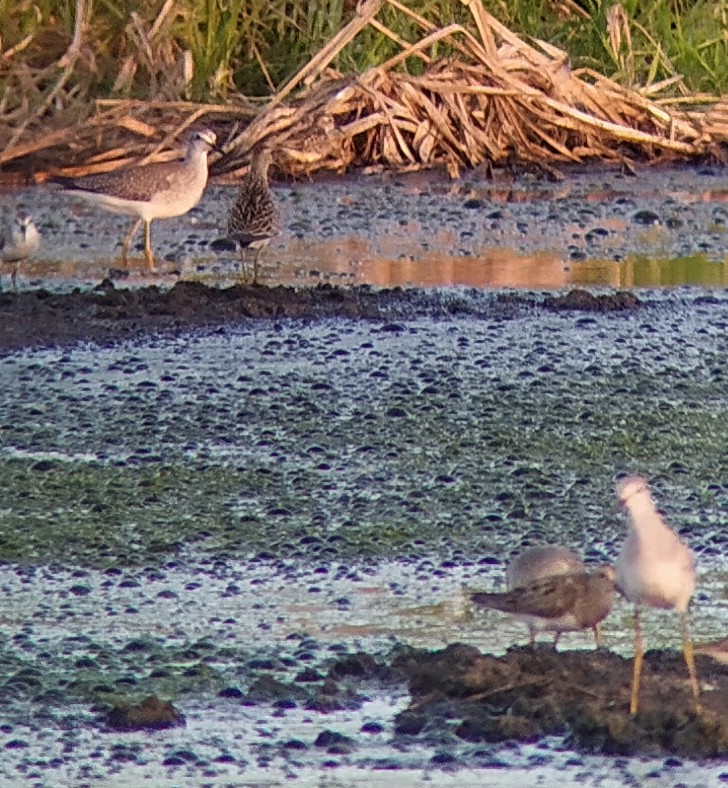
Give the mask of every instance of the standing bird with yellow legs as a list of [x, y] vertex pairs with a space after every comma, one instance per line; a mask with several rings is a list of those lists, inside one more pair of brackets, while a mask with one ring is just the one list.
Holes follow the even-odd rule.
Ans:
[[160, 162], [77, 178], [55, 177], [51, 180], [61, 185], [64, 193], [83, 199], [109, 212], [138, 218], [122, 242], [121, 258], [122, 264], [127, 265], [130, 243], [143, 222], [145, 230], [145, 259], [150, 270], [154, 270], [155, 265], [151, 242], [151, 222], [155, 219], [179, 217], [187, 213], [199, 203], [208, 181], [208, 152], [218, 149], [216, 134], [207, 128], [191, 133], [185, 157], [178, 161]]
[[674, 610], [680, 615], [682, 626], [683, 650], [696, 712], [701, 713], [700, 695], [689, 623], [688, 607], [695, 590], [696, 572], [693, 552], [664, 521], [656, 509], [645, 478], [631, 476], [618, 481], [617, 495], [629, 518], [629, 530], [615, 565], [617, 587], [635, 607], [635, 650], [629, 712], [634, 715], [638, 712], [640, 682], [643, 659], [643, 646], [640, 613], [643, 606]]

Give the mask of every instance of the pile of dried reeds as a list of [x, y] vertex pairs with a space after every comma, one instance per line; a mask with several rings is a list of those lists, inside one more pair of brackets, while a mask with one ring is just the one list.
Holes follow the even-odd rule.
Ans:
[[[324, 168], [343, 171], [351, 165], [416, 169], [442, 163], [454, 178], [464, 167], [507, 160], [535, 162], [544, 167], [591, 158], [624, 162], [719, 154], [720, 143], [728, 139], [727, 106], [703, 96], [687, 111], [688, 100], [672, 103], [649, 98], [667, 85], [653, 85], [650, 91], [629, 90], [588, 69], [571, 71], [567, 54], [541, 41], [532, 46], [517, 37], [484, 10], [479, 0], [463, 0], [473, 15], [473, 32], [455, 23], [439, 28], [394, 0], [362, 0], [352, 21], [262, 108], [163, 102], [99, 101], [83, 126], [46, 131], [38, 118], [18, 126], [0, 155], [0, 164], [32, 162], [36, 171], [51, 169], [77, 174], [111, 169], [139, 159], [152, 160], [171, 155], [163, 152], [188, 126], [205, 123], [222, 132], [227, 155], [214, 168], [219, 172], [237, 171], [247, 159], [249, 149], [264, 139], [286, 155], [276, 157], [280, 169], [294, 175], [309, 174]], [[328, 68], [337, 54], [368, 24], [399, 43], [400, 54], [357, 77], [345, 78]], [[414, 20], [422, 38], [413, 42], [403, 41], [381, 24], [376, 17], [384, 2]], [[432, 59], [433, 45], [446, 46], [452, 54], [446, 59]], [[407, 69], [416, 59], [420, 67]]]

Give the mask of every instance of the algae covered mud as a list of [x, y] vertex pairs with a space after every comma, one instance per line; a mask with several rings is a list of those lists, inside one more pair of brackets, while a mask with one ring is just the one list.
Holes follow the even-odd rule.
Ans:
[[[297, 779], [322, 785], [493, 784], [621, 784], [653, 778], [667, 784], [713, 784], [727, 777], [721, 760], [692, 760], [724, 750], [724, 669], [700, 660], [712, 728], [690, 745], [687, 687], [679, 664], [660, 652], [648, 658], [641, 728], [617, 730], [613, 723], [589, 739], [574, 736], [577, 723], [552, 706], [535, 730], [509, 698], [497, 698], [512, 727], [495, 729], [491, 712], [474, 734], [476, 716], [443, 696], [419, 696], [430, 653], [457, 642], [439, 663], [467, 672], [476, 648], [496, 655], [527, 637], [523, 627], [498, 613], [471, 613], [462, 589], [498, 586], [506, 559], [527, 544], [544, 541], [570, 544], [593, 563], [615, 559], [625, 527], [614, 507], [614, 474], [634, 470], [650, 476], [659, 505], [698, 554], [699, 586], [692, 620], [697, 641], [726, 635], [726, 447], [728, 443], [725, 352], [728, 295], [695, 290], [643, 291], [606, 311], [573, 310], [537, 295], [457, 291], [445, 294], [389, 293], [364, 320], [335, 315], [336, 290], [323, 289], [308, 296], [329, 305], [300, 319], [212, 321], [214, 328], [175, 319], [156, 309], [101, 314], [91, 295], [77, 314], [72, 345], [9, 351], [2, 356], [0, 585], [4, 599], [0, 632], [3, 780], [43, 785], [276, 784]], [[630, 610], [622, 603], [605, 622], [604, 638], [613, 654], [591, 656], [590, 637], [564, 634], [560, 647], [584, 649], [565, 658], [580, 689], [587, 659], [604, 672], [602, 686], [616, 705], [626, 697], [632, 636]], [[152, 695], [173, 701], [187, 725], [152, 733], [116, 732], [107, 725], [110, 707]], [[679, 641], [676, 617], [652, 612], [644, 623], [648, 648], [674, 648]], [[340, 294], [343, 311], [373, 295]], [[640, 739], [642, 729], [657, 730], [655, 719], [664, 727], [660, 741]], [[665, 670], [676, 688], [664, 697]], [[112, 342], [115, 321], [127, 338]], [[648, 760], [613, 756], [646, 753]]]
[[[0, 586], [4, 599], [0, 614], [0, 785], [267, 785], [296, 781], [323, 785], [642, 784], [712, 785], [728, 777], [719, 755], [726, 753], [726, 668], [703, 657], [698, 660], [706, 715], [692, 716], [676, 616], [651, 611], [644, 622], [648, 653], [639, 719], [627, 716], [632, 631], [629, 607], [618, 603], [604, 625], [607, 653], [595, 653], [588, 635], [564, 634], [558, 654], [509, 648], [527, 640], [524, 626], [504, 615], [470, 609], [467, 589], [501, 587], [505, 562], [524, 546], [545, 541], [572, 545], [592, 564], [614, 560], [626, 527], [615, 506], [614, 479], [622, 471], [649, 476], [657, 502], [698, 555], [699, 578], [692, 624], [699, 643], [726, 636], [726, 410], [728, 298], [722, 289], [728, 240], [719, 170], [666, 170], [640, 179], [582, 171], [563, 184], [491, 184], [472, 172], [456, 185], [416, 177], [277, 187], [287, 222], [263, 269], [267, 287], [241, 286], [238, 262], [210, 251], [233, 192], [214, 185], [190, 215], [154, 227], [160, 272], [113, 271], [124, 221], [77, 206], [59, 214], [55, 194], [28, 192], [46, 243], [38, 259], [22, 266], [20, 293], [0, 293]], [[173, 703], [162, 731], [128, 731], [119, 720], [159, 704], [148, 697]], [[560, 294], [533, 291], [579, 284], [622, 286], [687, 283], [701, 288]], [[526, 287], [521, 290], [336, 288], [362, 282]]]

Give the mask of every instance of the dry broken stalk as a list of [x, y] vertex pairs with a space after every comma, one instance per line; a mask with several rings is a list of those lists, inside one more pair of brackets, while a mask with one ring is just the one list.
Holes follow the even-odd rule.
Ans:
[[[715, 151], [728, 137], [728, 114], [721, 104], [701, 113], [687, 100], [676, 105], [655, 98], [659, 85], [632, 91], [588, 69], [570, 70], [568, 53], [544, 41], [525, 42], [487, 12], [479, 0], [463, 0], [473, 19], [471, 30], [457, 24], [437, 25], [414, 12], [399, 0], [362, 0], [354, 17], [257, 112], [251, 100], [240, 106], [178, 102], [97, 102], [94, 114], [83, 129], [50, 130], [29, 116], [14, 128], [10, 142], [0, 154], [0, 165], [33, 155], [37, 171], [57, 160], [70, 159], [76, 173], [113, 169], [131, 160], [161, 161], [181, 132], [203, 118], [228, 129], [225, 160], [218, 165], [221, 171], [238, 171], [250, 148], [264, 140], [283, 145], [290, 154], [279, 163], [293, 175], [308, 175], [322, 167], [337, 169], [381, 163], [409, 169], [444, 164], [454, 177], [465, 166], [508, 159], [537, 162], [546, 167], [590, 157], [623, 162], [636, 155], [651, 161], [656, 155], [682, 157]], [[394, 42], [401, 51], [357, 77], [332, 76], [331, 62], [369, 25]], [[65, 70], [44, 100], [62, 90], [81, 50], [86, 0], [76, 0], [76, 35], [59, 65]], [[326, 156], [306, 155], [305, 146], [321, 117], [330, 118], [334, 133], [326, 138]], [[415, 32], [409, 42], [385, 26], [377, 16], [384, 7], [404, 16]], [[617, 51], [625, 46], [623, 18], [614, 20], [612, 42]], [[431, 60], [432, 46], [443, 43], [453, 54], [447, 59]], [[419, 58], [423, 74], [407, 74], [406, 67], [411, 58]], [[154, 25], [147, 36], [150, 41], [160, 27]], [[660, 84], [671, 88], [677, 76]]]

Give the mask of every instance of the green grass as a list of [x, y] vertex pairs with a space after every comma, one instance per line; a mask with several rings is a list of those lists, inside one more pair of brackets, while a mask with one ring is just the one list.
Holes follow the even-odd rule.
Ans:
[[[270, 94], [316, 54], [354, 15], [354, 3], [343, 0], [179, 0], [170, 7], [154, 37], [146, 39], [164, 7], [163, 0], [147, 4], [132, 0], [99, 0], [91, 6], [82, 60], [85, 83], [96, 96], [132, 96], [147, 99], [162, 98], [223, 99], [237, 92], [250, 96]], [[612, 0], [581, 0], [587, 18], [575, 12], [564, 14], [557, 3], [546, 0], [485, 0], [484, 6], [515, 33], [552, 42], [569, 53], [573, 67], [588, 66], [627, 85], [645, 84], [681, 74], [685, 82], [674, 91], [722, 93], [728, 90], [728, 0], [688, 2], [684, 0], [624, 0], [625, 21], [620, 47], [614, 52], [608, 22]], [[30, 42], [0, 70], [0, 93], [8, 70], [23, 65], [52, 67], [72, 39], [76, 4], [70, 0], [0, 0], [2, 53], [30, 38]], [[399, 51], [396, 44], [369, 27], [339, 53], [332, 65], [344, 73], [361, 72]], [[435, 24], [463, 23], [473, 27], [470, 11], [458, 0], [410, 0], [407, 5]], [[378, 19], [402, 38], [412, 41], [421, 35], [415, 23], [407, 16], [385, 4]], [[176, 76], [185, 52], [195, 65], [191, 82], [185, 84]], [[435, 57], [450, 54], [445, 43], [432, 50]], [[418, 60], [407, 65], [420, 68]], [[129, 73], [120, 74], [125, 63]]]

